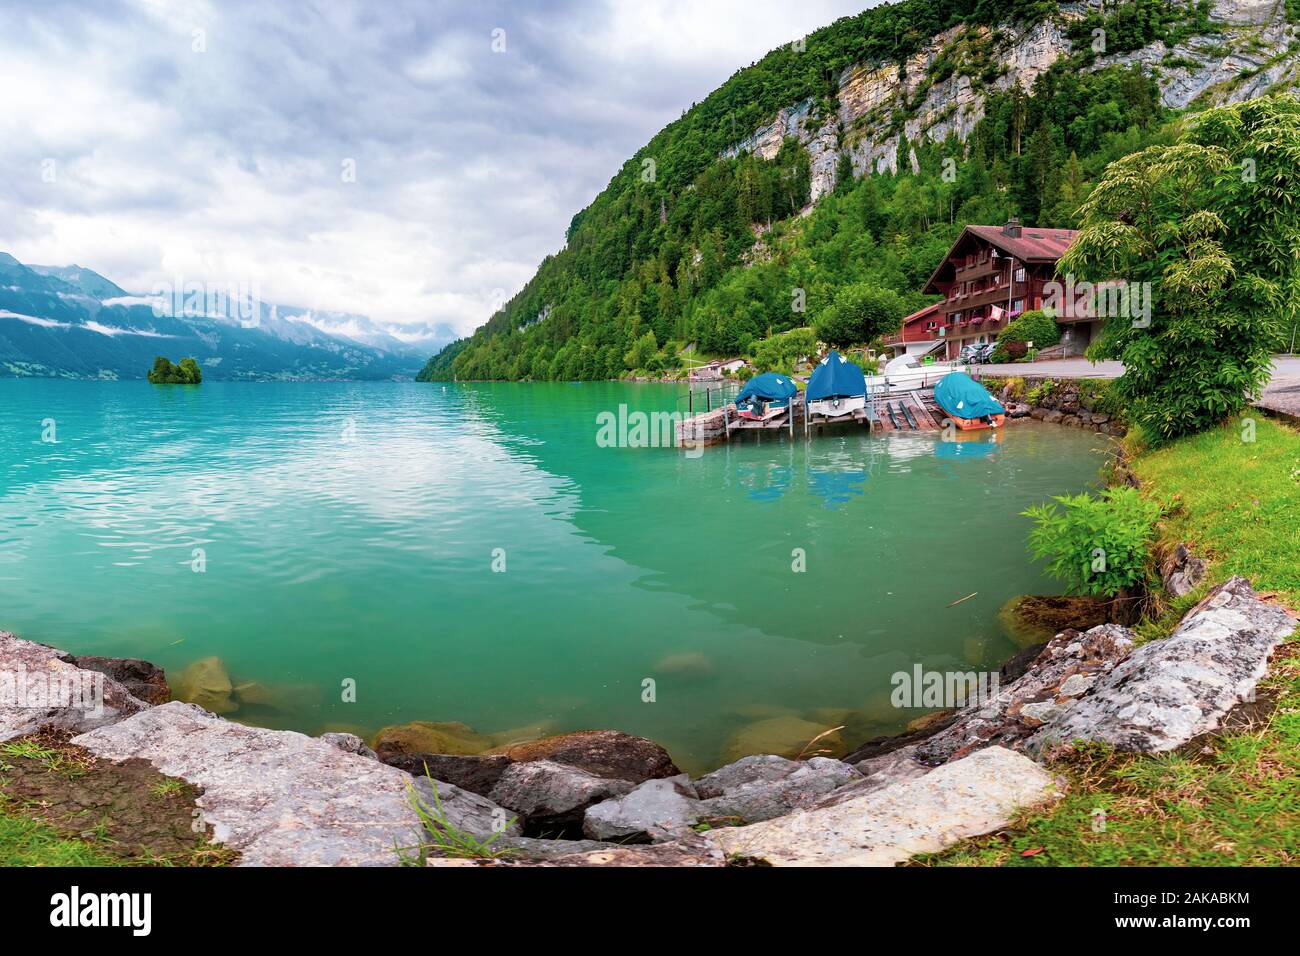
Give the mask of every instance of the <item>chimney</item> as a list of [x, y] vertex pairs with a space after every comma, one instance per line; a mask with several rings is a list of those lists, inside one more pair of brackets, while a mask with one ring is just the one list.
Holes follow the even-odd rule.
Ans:
[[1017, 217], [1013, 217], [1003, 226], [1003, 231], [1005, 235], [1011, 238], [1020, 238], [1022, 231], [1020, 222]]

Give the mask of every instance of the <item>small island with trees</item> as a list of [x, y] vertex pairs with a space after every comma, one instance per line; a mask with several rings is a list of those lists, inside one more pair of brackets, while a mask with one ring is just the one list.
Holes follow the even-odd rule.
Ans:
[[147, 376], [149, 382], [153, 384], [177, 384], [196, 385], [202, 383], [202, 371], [196, 360], [191, 357], [183, 357], [178, 364], [174, 364], [167, 358], [163, 356], [158, 356]]

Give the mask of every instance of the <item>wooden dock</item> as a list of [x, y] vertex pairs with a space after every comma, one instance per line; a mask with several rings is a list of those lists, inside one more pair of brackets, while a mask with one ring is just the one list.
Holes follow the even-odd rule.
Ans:
[[805, 423], [803, 402], [797, 400], [787, 414], [767, 421], [756, 421], [737, 417], [731, 406], [713, 409], [678, 422], [676, 428], [678, 447], [697, 444], [708, 445], [730, 440], [733, 433], [753, 433], [759, 436], [789, 432], [792, 438], [799, 428], [807, 437], [814, 430], [820, 433], [826, 426], [851, 425], [867, 425], [870, 429], [885, 432], [911, 432], [939, 430], [946, 417], [934, 402], [932, 390], [917, 390], [870, 396], [866, 409], [856, 410], [852, 415], [835, 418], [813, 415]]
[[877, 401], [877, 416], [882, 431], [911, 431], [938, 430], [944, 416], [937, 406], [932, 404], [932, 393], [928, 402], [921, 394], [921, 390], [914, 390], [880, 397]]

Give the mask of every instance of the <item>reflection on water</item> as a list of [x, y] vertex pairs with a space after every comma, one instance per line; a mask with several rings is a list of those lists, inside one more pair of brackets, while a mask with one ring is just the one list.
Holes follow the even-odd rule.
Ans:
[[[1099, 462], [1089, 434], [1032, 423], [946, 445], [934, 434], [876, 436], [852, 429], [811, 439], [738, 440], [691, 459], [673, 449], [602, 448], [596, 444], [596, 414], [624, 405], [646, 411], [675, 411], [685, 390], [651, 385], [208, 384], [186, 391], [131, 383], [3, 380], [0, 397], [0, 627], [77, 652], [146, 657], [174, 672], [200, 657], [221, 656], [238, 683], [295, 689], [243, 716], [312, 733], [334, 726], [364, 733], [405, 719], [460, 720], [488, 734], [543, 722], [550, 730], [611, 726], [660, 739], [684, 766], [705, 767], [756, 720], [822, 721], [856, 714], [855, 732], [887, 733], [915, 715], [888, 707], [889, 674], [910, 667], [992, 666], [1015, 649], [996, 627], [996, 610], [1008, 596], [1049, 586], [1025, 561], [1023, 509], [1049, 495], [1081, 490]], [[943, 558], [958, 543], [979, 551], [979, 563], [958, 575]], [[58, 421], [58, 444], [41, 442], [41, 422]], [[339, 699], [344, 680], [356, 681], [356, 703]], [[657, 680], [656, 703], [641, 699], [647, 677]], [[806, 555], [806, 573], [792, 570], [795, 549]], [[974, 590], [980, 596], [949, 610], [945, 604]]]

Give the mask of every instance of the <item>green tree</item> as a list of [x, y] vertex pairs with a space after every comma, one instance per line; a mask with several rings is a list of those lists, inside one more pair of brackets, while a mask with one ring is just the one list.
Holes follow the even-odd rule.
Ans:
[[881, 335], [897, 330], [906, 311], [906, 305], [898, 294], [889, 289], [881, 288], [862, 281], [845, 286], [836, 294], [831, 305], [817, 316], [815, 326], [818, 336], [832, 346], [843, 347], [870, 342]]
[[642, 370], [649, 369], [653, 360], [658, 354], [658, 344], [653, 331], [648, 331], [637, 339], [631, 349], [625, 354], [624, 361], [628, 369], [635, 370]]
[[148, 382], [155, 384], [200, 384], [202, 380], [202, 372], [195, 359], [188, 357], [182, 358], [178, 366], [165, 357], [159, 355], [147, 375]]
[[1059, 265], [1059, 272], [1095, 282], [1120, 280], [1130, 288], [1151, 290], [1151, 315], [1107, 314], [1102, 338], [1089, 349], [1089, 357], [1121, 359], [1127, 371], [1116, 385], [1132, 417], [1158, 442], [1203, 430], [1240, 411], [1266, 383], [1289, 292], [1295, 291], [1300, 242], [1300, 206], [1293, 201], [1300, 186], [1300, 100], [1282, 96], [1210, 111], [1177, 145], [1151, 147], [1113, 163], [1081, 209], [1081, 232]]

